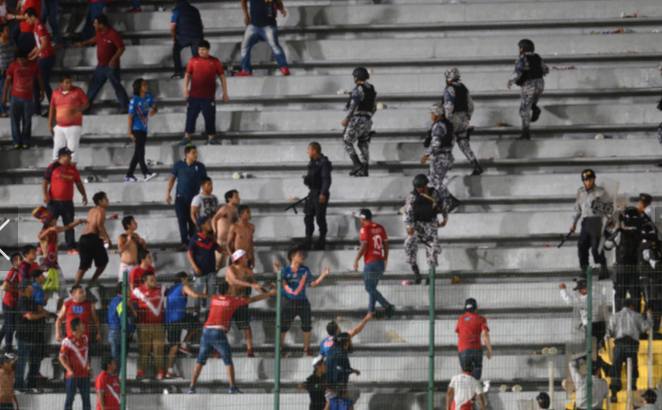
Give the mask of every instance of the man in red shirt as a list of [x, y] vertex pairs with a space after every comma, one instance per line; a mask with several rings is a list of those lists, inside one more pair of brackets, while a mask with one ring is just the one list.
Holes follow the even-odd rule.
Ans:
[[[50, 103], [52, 94], [52, 89], [50, 85], [50, 77], [55, 64], [56, 59], [54, 50], [51, 44], [51, 40], [48, 32], [45, 26], [40, 20], [35, 9], [27, 9], [25, 13], [27, 23], [32, 27], [36, 46], [28, 56], [30, 60], [38, 60], [38, 63], [46, 95]], [[34, 88], [35, 112], [41, 116], [41, 109], [38, 89]]]
[[[153, 266], [153, 259], [149, 250], [143, 250], [139, 252], [139, 257], [140, 265], [135, 268], [130, 272], [129, 289], [129, 293], [133, 295], [134, 290], [138, 288], [144, 284], [142, 279], [145, 274], [149, 272], [155, 276], [155, 269]], [[131, 298], [135, 300], [135, 296]]]
[[18, 290], [19, 276], [19, 268], [24, 261], [20, 253], [15, 253], [11, 255], [10, 260], [13, 266], [2, 285], [2, 291], [5, 291], [2, 303], [4, 320], [2, 328], [0, 330], [0, 341], [5, 338], [5, 353], [13, 353], [13, 336], [16, 329], [16, 306], [18, 298], [20, 294]]
[[488, 352], [487, 356], [489, 361], [492, 357], [492, 348], [489, 335], [489, 330], [485, 318], [477, 314], [477, 301], [473, 298], [468, 298], [465, 302], [465, 309], [466, 313], [459, 318], [457, 324], [455, 331], [458, 335], [459, 339], [458, 348], [461, 367], [464, 368], [466, 362], [471, 362], [473, 365], [473, 371], [472, 375], [476, 380], [480, 380], [482, 372], [482, 367], [483, 355], [481, 341], [481, 335], [485, 342]]
[[[82, 126], [83, 112], [89, 108], [89, 101], [84, 91], [80, 88], [72, 85], [70, 74], [64, 73], [60, 75], [60, 88], [56, 89], [50, 98], [49, 122], [48, 122], [50, 134], [54, 136], [53, 158], [54, 162], [58, 161], [59, 157], [58, 153], [61, 148], [67, 148], [72, 152], [71, 165], [76, 167], [78, 160], [78, 155], [77, 151], [79, 147], [80, 138], [82, 134]], [[52, 126], [55, 120], [56, 125]]]
[[28, 60], [26, 51], [20, 50], [17, 53], [17, 60], [11, 63], [6, 73], [6, 78], [3, 90], [2, 104], [6, 106], [8, 99], [8, 93], [11, 88], [10, 114], [11, 122], [11, 129], [14, 149], [30, 149], [30, 143], [32, 116], [34, 112], [34, 90], [35, 80], [40, 88], [39, 101], [42, 101], [44, 97], [44, 87], [39, 69], [39, 65], [36, 62]]
[[120, 410], [120, 384], [118, 375], [116, 374], [117, 364], [112, 357], [105, 357], [102, 361], [102, 367], [103, 371], [99, 374], [95, 382], [95, 388], [97, 395], [97, 406], [96, 410]]
[[363, 276], [365, 288], [369, 295], [368, 313], [374, 312], [376, 303], [379, 302], [385, 309], [386, 317], [390, 319], [396, 310], [395, 306], [389, 303], [377, 289], [379, 281], [387, 266], [389, 250], [388, 243], [388, 238], [384, 228], [380, 225], [372, 222], [372, 212], [368, 209], [361, 209], [359, 213], [360, 222], [362, 226], [360, 230], [360, 239], [361, 245], [354, 262], [354, 270], [358, 272], [359, 261], [362, 256], [364, 257], [364, 265]]
[[29, 275], [35, 270], [40, 269], [40, 265], [36, 262], [37, 256], [36, 247], [32, 245], [26, 245], [22, 248], [23, 258], [23, 262], [19, 265], [18, 270], [18, 274], [19, 276], [18, 281], [21, 282], [24, 280], [29, 280], [31, 276]]
[[198, 359], [195, 365], [188, 393], [195, 394], [195, 387], [202, 370], [214, 349], [220, 353], [226, 368], [230, 386], [229, 394], [237, 394], [242, 392], [236, 386], [234, 369], [231, 348], [226, 335], [230, 328], [232, 317], [238, 308], [269, 298], [277, 293], [275, 288], [268, 292], [251, 298], [240, 297], [239, 293], [244, 293], [243, 288], [232, 287], [226, 282], [222, 282], [219, 286], [219, 295], [212, 298], [209, 314], [203, 329]]
[[37, 13], [37, 15], [41, 15], [42, 4], [42, 0], [25, 0], [22, 2], [21, 15], [13, 17], [16, 20], [20, 20], [20, 32], [18, 38], [15, 40], [17, 45], [18, 51], [22, 51], [29, 53], [34, 49], [36, 45], [33, 34], [33, 28], [27, 21], [25, 14], [30, 8], [34, 9]]
[[73, 330], [72, 334], [63, 340], [60, 351], [59, 360], [66, 371], [66, 391], [65, 410], [72, 410], [76, 392], [80, 393], [83, 404], [83, 410], [91, 410], [90, 399], [90, 380], [93, 375], [89, 359], [89, 342], [88, 337], [85, 333], [86, 328], [80, 318], [75, 318], [68, 324]]
[[[101, 330], [99, 320], [94, 306], [92, 302], [86, 300], [85, 290], [79, 285], [74, 285], [71, 289], [72, 298], [64, 303], [60, 311], [56, 320], [56, 341], [63, 341], [61, 333], [62, 323], [64, 320], [66, 324], [66, 333], [69, 338], [74, 333], [71, 324], [72, 320], [79, 318], [85, 326], [84, 332], [90, 343], [101, 342]], [[91, 339], [91, 328], [90, 321], [94, 322], [96, 330], [96, 335], [95, 339]]]
[[120, 58], [125, 50], [125, 46], [119, 33], [110, 26], [106, 15], [102, 14], [97, 16], [94, 21], [94, 25], [96, 32], [95, 36], [81, 43], [74, 45], [78, 48], [90, 45], [96, 45], [98, 63], [91, 80], [87, 94], [90, 106], [91, 106], [96, 96], [106, 82], [109, 81], [115, 92], [117, 98], [120, 104], [120, 114], [128, 114], [129, 98], [121, 82], [120, 69]]
[[138, 336], [140, 341], [139, 356], [139, 367], [136, 378], [142, 380], [145, 376], [144, 372], [149, 360], [149, 353], [153, 353], [153, 361], [156, 372], [156, 380], [164, 378], [163, 365], [164, 358], [165, 336], [164, 320], [165, 316], [165, 288], [157, 283], [155, 275], [151, 272], [146, 272], [142, 278], [144, 284], [133, 291], [133, 295], [138, 299], [138, 308], [139, 306], [137, 325]]
[[219, 143], [215, 138], [216, 128], [215, 124], [216, 114], [215, 104], [216, 88], [216, 75], [220, 78], [223, 91], [222, 102], [228, 103], [228, 97], [226, 81], [222, 64], [217, 58], [210, 56], [210, 45], [208, 41], [204, 40], [199, 43], [198, 52], [199, 56], [195, 56], [190, 59], [186, 70], [184, 92], [184, 98], [187, 102], [187, 114], [185, 130], [185, 136], [179, 144], [183, 146], [191, 144], [191, 137], [194, 132], [197, 118], [201, 112], [205, 122], [205, 132], [208, 137], [207, 145], [218, 145]]
[[[73, 201], [74, 189], [74, 184], [82, 197], [82, 202], [84, 206], [88, 203], [85, 189], [77, 169], [72, 163], [72, 156], [73, 152], [67, 147], [59, 148], [58, 155], [58, 161], [51, 164], [47, 169], [43, 177], [42, 186], [43, 201], [47, 206], [48, 210], [53, 218], [57, 219], [61, 216], [65, 227], [74, 222], [75, 214]], [[66, 243], [69, 250], [69, 254], [76, 253], [76, 243], [74, 230], [68, 230], [65, 234]]]

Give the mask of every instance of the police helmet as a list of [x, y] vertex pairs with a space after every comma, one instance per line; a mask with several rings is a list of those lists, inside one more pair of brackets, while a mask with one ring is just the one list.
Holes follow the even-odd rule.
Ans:
[[655, 404], [657, 399], [657, 395], [654, 391], [649, 389], [642, 395], [642, 398], [649, 404]]
[[550, 405], [550, 398], [548, 394], [544, 392], [541, 392], [536, 398], [536, 400], [539, 405], [541, 409], [548, 409]]
[[595, 179], [596, 177], [596, 175], [592, 169], [586, 169], [582, 172], [581, 176], [583, 181], [590, 179]]
[[429, 182], [429, 181], [428, 177], [424, 174], [417, 174], [413, 180], [413, 186], [416, 188], [422, 188], [427, 186]]
[[436, 116], [440, 116], [444, 115], [444, 111], [442, 107], [440, 105], [436, 104], [432, 104], [430, 108], [430, 113]]
[[525, 52], [534, 52], [535, 48], [534, 44], [531, 40], [527, 39], [522, 39], [518, 44], [519, 49], [520, 47]]
[[358, 67], [356, 68], [355, 68], [352, 74], [355, 77], [360, 81], [365, 81], [369, 79], [370, 77], [369, 73], [367, 69], [363, 67]]
[[446, 81], [451, 81], [451, 82], [460, 80], [461, 76], [458, 68], [454, 67], [450, 68], [445, 71], [445, 77]]
[[621, 220], [624, 227], [631, 228], [639, 228], [641, 225], [641, 215], [636, 207], [626, 207], [621, 213]]

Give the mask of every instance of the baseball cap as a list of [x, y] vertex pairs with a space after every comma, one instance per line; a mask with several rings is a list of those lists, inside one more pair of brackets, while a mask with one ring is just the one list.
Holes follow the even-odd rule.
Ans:
[[367, 220], [371, 220], [372, 218], [372, 214], [370, 210], [368, 209], [361, 209], [359, 212], [359, 217]]
[[22, 280], [18, 285], [18, 289], [21, 293], [29, 287], [32, 286], [32, 282], [31, 282], [27, 280]]
[[596, 177], [596, 176], [595, 172], [591, 169], [587, 169], [582, 172], [582, 181], [589, 179], [595, 179]]
[[314, 368], [315, 368], [319, 365], [325, 361], [325, 356], [321, 355], [320, 355], [315, 358], [314, 358], [312, 363], [313, 367]]
[[587, 282], [586, 279], [582, 278], [579, 278], [575, 280], [575, 282], [576, 284], [573, 290], [575, 290], [575, 291], [586, 287], [587, 286]]
[[548, 394], [544, 392], [541, 392], [536, 398], [536, 400], [539, 405], [542, 409], [546, 409], [549, 408], [550, 404], [550, 398]]
[[239, 249], [240, 250], [236, 250], [232, 255], [232, 261], [235, 262], [239, 259], [246, 254], [246, 251]]
[[465, 311], [473, 311], [477, 309], [477, 303], [475, 299], [473, 298], [469, 298], [465, 300]]
[[200, 230], [202, 225], [204, 225], [207, 221], [209, 218], [206, 216], [201, 216], [197, 218], [196, 225], [199, 230]]
[[639, 201], [640, 201], [646, 205], [650, 205], [652, 202], [652, 197], [650, 194], [644, 193], [640, 193], [639, 196]]
[[60, 157], [64, 155], [69, 155], [73, 154], [73, 150], [72, 152], [69, 148], [66, 147], [62, 147], [64, 148], [59, 149], [58, 153], [58, 157]]
[[45, 273], [42, 270], [38, 269], [36, 269], [30, 273], [30, 277], [33, 279], [37, 278], [38, 277], [43, 275]]

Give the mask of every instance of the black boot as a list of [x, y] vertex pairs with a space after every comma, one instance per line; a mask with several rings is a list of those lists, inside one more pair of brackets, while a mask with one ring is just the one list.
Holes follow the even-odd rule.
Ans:
[[363, 165], [356, 154], [353, 154], [349, 156], [353, 163], [353, 167], [349, 174], [351, 176], [355, 176], [360, 172], [362, 171], [363, 167]]
[[541, 113], [541, 109], [536, 106], [538, 105], [535, 104], [533, 105], [532, 106], [532, 111], [531, 122], [535, 122], [538, 120]]
[[472, 176], [478, 176], [482, 174], [484, 172], [482, 168], [477, 161], [474, 164], [473, 168], [473, 172], [469, 175]]
[[415, 284], [421, 284], [422, 280], [420, 272], [418, 266], [415, 264], [411, 266], [413, 271], [415, 275]]
[[530, 140], [531, 138], [530, 134], [529, 129], [524, 129], [522, 134], [516, 139], [519, 140]]
[[461, 201], [460, 201], [451, 194], [449, 192], [449, 196], [445, 199], [445, 203], [447, 211], [449, 214], [454, 212], [458, 207], [461, 203]]
[[304, 243], [300, 244], [297, 248], [298, 250], [305, 251], [310, 251], [312, 247], [312, 237], [306, 237]]
[[325, 250], [325, 245], [326, 243], [325, 238], [324, 236], [320, 236], [318, 239], [318, 240], [313, 249], [316, 250]]
[[356, 175], [359, 176], [368, 177], [369, 175], [369, 164], [367, 163], [363, 163], [362, 166], [363, 167], [360, 173]]

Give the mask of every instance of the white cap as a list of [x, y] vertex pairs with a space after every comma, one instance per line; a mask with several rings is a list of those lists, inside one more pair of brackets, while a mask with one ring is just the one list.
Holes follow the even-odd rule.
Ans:
[[246, 251], [239, 249], [240, 250], [236, 250], [232, 255], [232, 259], [234, 263], [236, 261], [246, 254]]
[[314, 368], [315, 368], [321, 363], [325, 360], [325, 357], [322, 355], [320, 355], [313, 359], [313, 363], [312, 363]]

